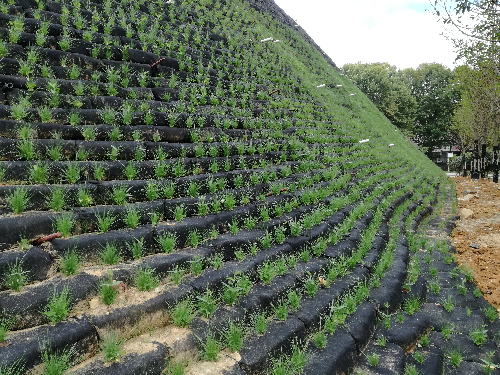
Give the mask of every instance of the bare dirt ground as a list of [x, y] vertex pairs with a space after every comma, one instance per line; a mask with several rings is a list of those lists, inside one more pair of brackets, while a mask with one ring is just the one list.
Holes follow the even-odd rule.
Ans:
[[500, 305], [500, 185], [486, 179], [477, 180], [461, 177], [454, 177], [458, 201], [458, 211], [460, 218], [452, 235], [452, 244], [457, 248], [457, 262], [461, 265], [467, 264], [473, 271], [476, 279], [476, 283], [484, 295], [485, 299], [499, 309]]

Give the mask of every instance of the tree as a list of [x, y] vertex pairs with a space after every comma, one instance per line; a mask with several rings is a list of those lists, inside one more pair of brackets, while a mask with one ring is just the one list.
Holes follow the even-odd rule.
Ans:
[[[486, 103], [482, 102], [480, 111], [475, 111], [475, 126], [482, 127], [488, 117], [493, 124], [493, 164], [494, 182], [498, 182], [498, 121], [500, 113], [500, 97], [498, 87], [500, 72], [500, 6], [498, 0], [435, 0], [434, 6], [435, 12], [446, 25], [451, 25], [461, 32], [462, 37], [451, 38], [457, 50], [458, 57], [475, 72], [472, 76], [475, 78], [473, 84], [480, 83], [487, 86], [491, 90], [479, 90]], [[478, 165], [478, 146], [481, 137], [476, 131], [474, 142], [475, 146], [474, 159], [474, 165]], [[471, 99], [478, 101], [478, 97], [465, 98], [464, 105], [476, 105]], [[475, 170], [474, 178], [480, 177]], [[483, 110], [492, 112], [487, 116]]]
[[[479, 173], [484, 176], [484, 172], [485, 160], [479, 161], [479, 144], [484, 145], [483, 150], [483, 156], [485, 153], [485, 146], [493, 144], [494, 149], [498, 150], [498, 127], [496, 119], [497, 112], [494, 108], [499, 97], [499, 77], [492, 66], [483, 63], [474, 69], [468, 66], [461, 66], [456, 69], [456, 84], [461, 94], [461, 101], [456, 113], [454, 128], [461, 140], [463, 150], [470, 148], [472, 142], [474, 146], [473, 177], [477, 178]], [[494, 174], [497, 169], [494, 168]]]
[[458, 91], [453, 84], [453, 72], [449, 69], [440, 64], [434, 63], [430, 64], [427, 63], [419, 65], [417, 69], [405, 69], [401, 73], [412, 94], [416, 101], [417, 109], [412, 131], [413, 131], [415, 141], [422, 147], [428, 148], [430, 152], [433, 148], [447, 144], [451, 144], [452, 135], [450, 131], [450, 126], [454, 113], [455, 108], [459, 101], [460, 96]]
[[393, 124], [399, 128], [407, 130], [411, 130], [414, 121], [416, 108], [416, 103], [409, 89], [401, 79], [397, 68], [387, 63], [379, 63], [367, 64], [358, 63], [356, 64], [345, 64], [342, 69], [345, 73], [361, 91], [366, 94], [377, 107]]
[[393, 124], [407, 131], [421, 147], [431, 150], [435, 147], [451, 143], [450, 123], [453, 116], [454, 109], [459, 99], [458, 91], [452, 86], [453, 72], [449, 69], [439, 64], [422, 64], [416, 69], [406, 69], [401, 71], [387, 63], [359, 64], [345, 64], [343, 70], [353, 81], [374, 103], [386, 116]]

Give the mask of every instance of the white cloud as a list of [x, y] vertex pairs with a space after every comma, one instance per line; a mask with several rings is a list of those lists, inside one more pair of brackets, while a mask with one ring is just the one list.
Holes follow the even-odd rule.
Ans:
[[359, 61], [366, 63], [387, 62], [400, 68], [416, 67], [421, 63], [437, 62], [452, 68], [455, 57], [452, 43], [440, 35], [443, 31], [443, 24], [438, 22], [438, 18], [424, 8], [431, 9], [428, 0], [354, 0], [343, 2], [320, 0], [299, 1], [295, 0], [276, 0], [277, 4], [299, 23], [333, 60], [340, 67], [346, 63], [355, 63]]

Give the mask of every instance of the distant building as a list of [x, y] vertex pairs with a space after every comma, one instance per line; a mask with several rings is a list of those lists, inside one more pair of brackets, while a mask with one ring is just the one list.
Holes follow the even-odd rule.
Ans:
[[455, 146], [445, 146], [447, 147], [438, 148], [434, 149], [431, 153], [431, 160], [442, 169], [445, 171], [449, 171], [449, 160], [453, 157], [461, 155], [461, 151]]

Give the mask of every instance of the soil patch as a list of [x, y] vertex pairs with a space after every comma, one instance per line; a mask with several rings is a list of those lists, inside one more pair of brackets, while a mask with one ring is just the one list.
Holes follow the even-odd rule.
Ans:
[[500, 310], [500, 184], [496, 184], [489, 180], [474, 180], [462, 177], [454, 177], [458, 202], [458, 212], [461, 218], [456, 222], [457, 226], [452, 235], [452, 242], [457, 250], [457, 264], [466, 265], [472, 269], [476, 279], [476, 283], [487, 301]]

